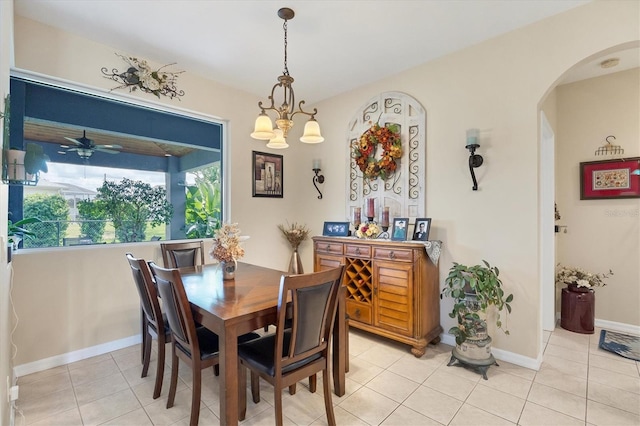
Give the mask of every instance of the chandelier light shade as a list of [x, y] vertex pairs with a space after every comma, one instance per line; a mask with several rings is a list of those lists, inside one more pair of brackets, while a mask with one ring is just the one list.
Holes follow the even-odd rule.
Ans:
[[[273, 86], [269, 97], [270, 105], [263, 105], [263, 101], [259, 101], [258, 105], [261, 111], [255, 122], [254, 130], [251, 134], [252, 138], [260, 140], [269, 140], [267, 147], [278, 149], [289, 147], [286, 140], [289, 130], [294, 126], [293, 117], [298, 114], [303, 114], [310, 117], [304, 128], [304, 133], [300, 141], [306, 143], [319, 143], [325, 141], [320, 132], [319, 123], [315, 120], [316, 108], [311, 112], [304, 111], [302, 107], [306, 101], [302, 100], [296, 105], [295, 96], [292, 84], [295, 80], [290, 76], [287, 64], [287, 22], [296, 15], [291, 8], [280, 8], [277, 15], [284, 20], [284, 67], [283, 74], [278, 77], [278, 82]], [[267, 115], [266, 111], [274, 111], [277, 116], [275, 121], [276, 127], [274, 128], [271, 118]], [[276, 106], [276, 93], [282, 93], [281, 101], [277, 101], [280, 106]]]

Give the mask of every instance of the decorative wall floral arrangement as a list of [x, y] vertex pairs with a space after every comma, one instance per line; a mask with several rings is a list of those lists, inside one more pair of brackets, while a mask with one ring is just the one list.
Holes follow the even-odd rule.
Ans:
[[[384, 128], [377, 123], [375, 123], [361, 135], [359, 142], [354, 151], [354, 158], [365, 179], [374, 180], [379, 177], [383, 180], [386, 180], [393, 175], [397, 168], [396, 160], [402, 158], [402, 145], [398, 125], [394, 124], [387, 124]], [[376, 156], [379, 145], [383, 152], [378, 160]]]
[[184, 95], [184, 90], [178, 90], [176, 87], [178, 76], [185, 71], [170, 72], [163, 69], [176, 63], [173, 63], [165, 65], [156, 70], [152, 70], [147, 61], [133, 57], [127, 57], [116, 53], [116, 55], [123, 59], [129, 66], [127, 70], [123, 72], [119, 72], [117, 68], [113, 68], [110, 73], [107, 67], [103, 67], [101, 70], [105, 77], [122, 84], [110, 90], [125, 88], [129, 88], [130, 92], [137, 90], [153, 94], [159, 98], [161, 95], [169, 97], [171, 99], [180, 97]]

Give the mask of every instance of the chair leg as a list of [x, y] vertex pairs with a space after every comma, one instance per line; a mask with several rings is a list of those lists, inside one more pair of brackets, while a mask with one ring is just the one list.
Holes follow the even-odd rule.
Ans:
[[[238, 411], [239, 409], [238, 417], [239, 421], [243, 421], [246, 416], [246, 368], [239, 361], [238, 366]], [[253, 372], [251, 376], [253, 379]]]
[[289, 391], [290, 395], [295, 395], [297, 387], [297, 384], [295, 383], [289, 386]]
[[311, 393], [315, 393], [317, 389], [317, 374], [313, 374], [312, 376], [309, 376], [309, 389]]
[[192, 393], [191, 413], [190, 420], [190, 425], [194, 426], [198, 425], [200, 407], [201, 385], [201, 367], [199, 363], [194, 363], [191, 365], [192, 371], [192, 378], [193, 382]]
[[177, 385], [179, 360], [175, 352], [175, 347], [173, 342], [172, 344], [172, 364], [171, 375], [170, 388], [166, 408], [171, 408], [174, 403]]
[[146, 316], [141, 306], [140, 310], [141, 314], [141, 331], [142, 335], [141, 350], [141, 363], [144, 364], [145, 356], [145, 347], [148, 331]]
[[214, 372], [214, 376], [219, 376], [219, 364], [215, 364], [213, 367]]
[[327, 422], [329, 426], [336, 426], [335, 418], [333, 408], [332, 402], [330, 385], [329, 380], [329, 373], [328, 369], [324, 369], [322, 373], [323, 377], [323, 388], [325, 405], [325, 409], [327, 418]]
[[274, 401], [276, 422], [276, 426], [283, 426], [283, 418], [282, 395], [282, 389], [278, 387], [274, 387]]
[[154, 391], [153, 395], [153, 399], [157, 399], [160, 395], [163, 381], [164, 370], [165, 356], [165, 339], [164, 335], [158, 335], [157, 343], [158, 345], [158, 353], [157, 360], [156, 377]]
[[258, 403], [260, 402], [260, 392], [259, 375], [251, 370], [251, 388], [252, 398], [253, 402], [257, 404]]
[[143, 344], [142, 342], [143, 347], [142, 352], [143, 350], [143, 367], [141, 377], [143, 378], [147, 376], [150, 363], [151, 353], [151, 347], [153, 339], [149, 332], [147, 327], [143, 332]]

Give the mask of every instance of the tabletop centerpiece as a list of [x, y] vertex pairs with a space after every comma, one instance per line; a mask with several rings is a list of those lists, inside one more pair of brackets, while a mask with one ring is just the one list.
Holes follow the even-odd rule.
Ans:
[[356, 237], [363, 239], [372, 239], [377, 238], [381, 231], [381, 230], [377, 223], [373, 222], [362, 222], [358, 227], [356, 231]]
[[239, 244], [248, 237], [240, 237], [240, 230], [237, 223], [230, 224], [226, 223], [214, 232], [214, 241], [209, 253], [211, 257], [219, 262], [222, 268], [224, 280], [231, 280], [235, 278], [235, 272], [237, 268], [237, 260], [242, 258], [245, 253], [244, 249]]
[[308, 238], [310, 231], [305, 225], [300, 225], [295, 222], [294, 223], [285, 225], [281, 224], [277, 226], [289, 243], [293, 251], [290, 262], [288, 272], [292, 274], [303, 274], [303, 268], [301, 260], [299, 256], [298, 249], [299, 245]]

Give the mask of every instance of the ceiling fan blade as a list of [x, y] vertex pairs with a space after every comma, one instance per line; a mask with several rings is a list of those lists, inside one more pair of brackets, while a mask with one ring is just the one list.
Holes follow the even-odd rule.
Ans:
[[117, 144], [104, 144], [102, 145], [97, 145], [98, 147], [114, 149], [122, 149], [122, 146]]
[[76, 147], [71, 147], [66, 150], [69, 152], [78, 151], [78, 148]]
[[113, 149], [105, 148], [101, 146], [96, 146], [94, 149], [97, 151], [105, 153], [113, 154], [117, 154], [121, 152]]
[[70, 137], [66, 137], [64, 138], [72, 142], [77, 145], [83, 145], [81, 144], [83, 143], [78, 140]]

